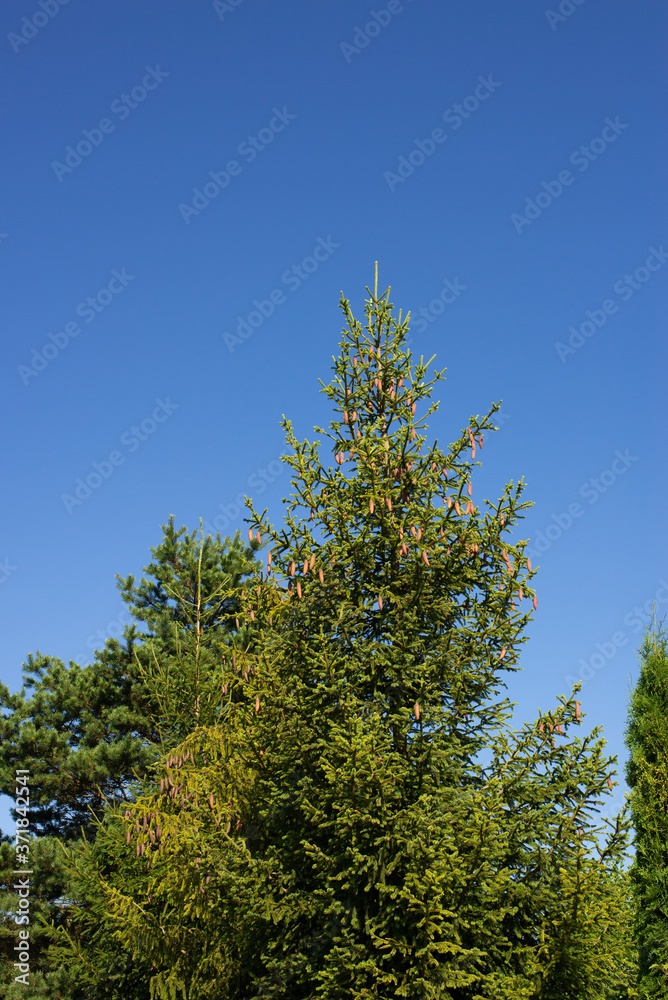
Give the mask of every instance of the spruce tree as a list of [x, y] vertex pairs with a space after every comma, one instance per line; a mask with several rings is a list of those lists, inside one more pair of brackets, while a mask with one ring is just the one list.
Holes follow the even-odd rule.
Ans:
[[255, 997], [326, 998], [584, 999], [630, 997], [629, 900], [622, 868], [629, 820], [600, 824], [597, 811], [612, 786], [614, 759], [606, 757], [599, 729], [578, 738], [582, 714], [575, 692], [515, 732], [508, 726], [513, 707], [503, 695], [504, 675], [517, 669], [524, 629], [538, 603], [524, 541], [511, 540], [524, 508], [522, 483], [507, 485], [496, 502], [474, 500], [474, 468], [498, 406], [469, 422], [446, 452], [426, 442], [426, 419], [438, 406], [428, 400], [442, 373], [427, 379], [430, 362], [414, 365], [405, 344], [408, 321], [395, 318], [388, 294], [368, 297], [364, 328], [341, 297], [347, 323], [331, 382], [323, 387], [336, 415], [329, 428], [315, 430], [330, 440], [333, 465], [321, 463], [320, 443], [299, 442], [284, 418], [293, 478], [284, 527], [277, 529], [249, 503], [249, 537], [268, 547], [267, 565], [243, 586], [240, 617], [250, 639], [243, 651], [221, 640], [208, 715], [160, 762], [135, 804], [120, 812], [128, 852], [149, 876], [143, 897], [97, 870], [121, 944], [154, 965], [153, 995], [224, 1000]]
[[640, 651], [640, 673], [630, 699], [626, 741], [631, 754], [627, 766], [627, 781], [631, 789], [631, 811], [635, 833], [636, 854], [631, 873], [636, 909], [635, 929], [639, 948], [639, 985], [641, 998], [662, 998], [668, 996], [668, 642], [664, 628], [655, 624], [647, 630]]

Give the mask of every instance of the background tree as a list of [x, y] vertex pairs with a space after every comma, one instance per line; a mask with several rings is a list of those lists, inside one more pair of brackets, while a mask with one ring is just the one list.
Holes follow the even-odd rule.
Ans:
[[84, 830], [89, 838], [95, 834], [94, 816], [102, 816], [105, 799], [128, 801], [128, 785], [146, 770], [163, 740], [179, 737], [173, 730], [173, 721], [161, 715], [160, 701], [145, 683], [139, 665], [157, 657], [163, 671], [180, 678], [182, 642], [199, 629], [202, 667], [217, 638], [232, 631], [241, 646], [245, 640], [234, 624], [238, 613], [238, 586], [253, 568], [256, 545], [244, 545], [238, 532], [233, 540], [208, 537], [200, 547], [196, 531], [176, 530], [173, 518], [163, 528], [163, 541], [152, 551], [153, 561], [144, 569], [149, 578], [118, 577], [120, 593], [136, 623], [126, 628], [122, 640], [109, 639], [89, 665], [69, 664], [40, 653], [28, 657], [23, 670], [23, 690], [15, 695], [0, 683], [0, 708], [8, 714], [0, 716], [0, 792], [13, 796], [15, 767], [29, 768], [31, 777], [31, 830], [37, 835], [71, 839]]
[[[37, 654], [25, 663], [23, 691], [15, 695], [0, 685], [0, 705], [8, 714], [0, 718], [0, 789], [14, 798], [14, 773], [17, 766], [30, 770], [32, 898], [35, 907], [32, 933], [31, 989], [36, 996], [91, 1000], [94, 996], [140, 1000], [147, 996], [148, 968], [119, 949], [104, 911], [104, 900], [90, 879], [85, 885], [61, 868], [65, 844], [76, 858], [82, 849], [82, 832], [107, 878], [122, 877], [127, 869], [126, 852], [110, 853], [106, 839], [96, 848], [92, 843], [102, 820], [113, 823], [114, 802], [130, 803], [134, 796], [134, 785], [165, 747], [173, 746], [191, 727], [219, 637], [225, 635], [242, 649], [247, 640], [237, 622], [239, 585], [252, 569], [257, 544], [243, 544], [239, 532], [232, 540], [208, 537], [198, 542], [196, 531], [177, 530], [171, 518], [141, 581], [118, 577], [120, 592], [136, 623], [126, 628], [121, 642], [111, 638], [86, 667]], [[9, 960], [16, 942], [12, 893], [8, 892], [0, 926], [1, 949]], [[16, 849], [7, 837], [0, 850], [0, 877], [7, 888], [12, 885]], [[164, 713], [161, 691], [167, 685], [179, 690], [180, 714]], [[155, 662], [160, 664], [161, 686], [146, 683]], [[10, 984], [12, 969], [9, 961], [2, 966], [7, 990], [24, 988]], [[70, 960], [63, 962], [59, 947], [68, 934]], [[70, 905], [75, 900], [83, 917], [75, 920]]]
[[640, 996], [644, 998], [666, 997], [668, 993], [668, 661], [666, 633], [663, 627], [655, 624], [647, 630], [640, 652], [640, 673], [630, 700], [626, 740], [630, 753], [627, 769], [627, 781], [631, 789], [631, 810], [635, 832], [636, 857], [630, 872], [636, 904], [636, 931], [640, 956]]
[[251, 509], [249, 532], [270, 544], [267, 567], [242, 586], [240, 618], [255, 638], [241, 651], [223, 637], [208, 714], [170, 754], [155, 763], [155, 777], [122, 816], [128, 849], [150, 874], [144, 897], [98, 872], [122, 947], [135, 949], [159, 969], [151, 984], [154, 995], [225, 1000], [238, 997], [349, 998], [606, 998], [632, 996], [627, 887], [621, 870], [629, 820], [600, 825], [597, 810], [612, 785], [613, 759], [606, 757], [599, 729], [577, 738], [582, 713], [574, 694], [514, 733], [508, 725], [512, 707], [502, 693], [504, 672], [516, 669], [535, 573], [511, 535], [524, 509], [521, 483], [507, 486], [498, 501], [478, 506], [473, 499], [473, 466], [495, 413], [473, 418], [446, 453], [421, 434], [435, 403], [418, 415], [443, 373], [426, 382], [428, 363], [414, 366], [404, 344], [408, 323], [394, 318], [388, 294], [373, 292], [367, 302], [364, 329], [342, 299], [347, 324], [331, 384], [322, 387], [337, 411], [329, 430], [336, 467], [321, 466], [318, 444], [299, 443], [285, 420], [294, 487], [282, 531]]

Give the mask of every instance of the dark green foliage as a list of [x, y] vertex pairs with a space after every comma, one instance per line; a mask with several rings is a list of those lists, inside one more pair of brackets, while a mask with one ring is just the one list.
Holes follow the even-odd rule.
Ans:
[[640, 951], [640, 997], [645, 998], [665, 998], [668, 994], [668, 642], [664, 628], [655, 626], [647, 630], [640, 652], [641, 664], [640, 674], [631, 697], [626, 741], [630, 751], [630, 759], [627, 765], [627, 781], [632, 790], [631, 807], [636, 836], [636, 856], [631, 871], [633, 891], [637, 906], [636, 933]]
[[[535, 575], [511, 534], [524, 508], [521, 484], [507, 486], [497, 502], [472, 500], [475, 455], [495, 413], [473, 418], [446, 452], [422, 436], [433, 384], [404, 347], [407, 325], [393, 318], [388, 296], [372, 293], [363, 329], [342, 301], [348, 324], [327, 393], [336, 412], [328, 431], [337, 466], [321, 465], [319, 444], [299, 443], [285, 421], [294, 478], [284, 528], [277, 531], [263, 514], [250, 513], [251, 528], [268, 541], [273, 560], [242, 587], [240, 621], [247, 631], [243, 649], [222, 638], [205, 717], [155, 765], [154, 777], [123, 815], [116, 843], [147, 864], [148, 882], [141, 894], [98, 871], [120, 944], [156, 966], [151, 995], [192, 1000], [453, 998], [457, 1000], [615, 1000], [633, 996], [628, 887], [622, 871], [629, 820], [600, 823], [597, 810], [608, 793], [615, 760], [606, 756], [599, 730], [578, 738], [581, 711], [574, 694], [514, 733], [507, 725], [512, 708], [502, 694], [504, 673], [516, 669]], [[169, 690], [172, 712], [178, 709], [178, 691]], [[147, 685], [156, 684], [156, 670], [143, 676]]]
[[[30, 830], [38, 837], [30, 842], [31, 900], [36, 903], [31, 926], [31, 989], [36, 997], [88, 1000], [99, 997], [143, 1000], [148, 982], [147, 968], [121, 949], [114, 940], [98, 883], [85, 877], [85, 860], [91, 851], [107, 877], [127, 881], [126, 851], [110, 853], [107, 827], [114, 815], [113, 803], [132, 803], [136, 784], [162, 752], [189, 731], [197, 717], [200, 692], [205, 693], [217, 643], [223, 639], [243, 647], [244, 632], [236, 627], [239, 585], [252, 569], [255, 545], [243, 545], [238, 532], [233, 540], [207, 537], [200, 543], [195, 532], [175, 529], [173, 519], [163, 527], [163, 536], [141, 581], [119, 578], [119, 589], [136, 623], [126, 629], [122, 641], [109, 640], [90, 665], [69, 664], [38, 653], [24, 664], [24, 689], [16, 695], [0, 685], [0, 705], [7, 714], [0, 718], [0, 789], [14, 798], [16, 768], [29, 770]], [[1, 947], [13, 948], [17, 938], [10, 895], [0, 923]], [[180, 692], [180, 711], [164, 714], [162, 693], [170, 688]], [[10, 879], [15, 850], [8, 842], [2, 844], [2, 878]], [[80, 841], [82, 834], [92, 842], [103, 818], [104, 839], [99, 846]], [[70, 871], [64, 876], [62, 864], [66, 844]], [[58, 942], [56, 950], [48, 952], [48, 943]], [[39, 926], [43, 918], [52, 929]], [[141, 880], [133, 884], [138, 893]]]
[[[137, 584], [132, 576], [119, 580], [119, 590], [137, 624], [126, 628], [122, 641], [110, 639], [89, 666], [65, 665], [61, 661], [39, 653], [29, 656], [24, 667], [23, 691], [11, 695], [5, 685], [0, 685], [0, 707], [10, 714], [0, 718], [0, 792], [13, 796], [15, 767], [29, 768], [31, 788], [31, 831], [37, 835], [70, 840], [84, 830], [89, 837], [94, 835], [93, 816], [102, 816], [105, 800], [129, 800], [128, 786], [135, 776], [145, 774], [159, 744], [185, 735], [177, 730], [173, 719], [163, 716], [158, 695], [145, 684], [140, 666], [157, 659], [174, 684], [180, 678], [182, 642], [200, 626], [201, 656], [209, 655], [220, 637], [235, 629], [238, 584], [251, 571], [253, 546], [244, 546], [238, 534], [232, 542], [206, 537], [201, 553], [196, 531], [176, 530], [172, 519], [163, 529], [164, 536], [145, 571], [150, 575]], [[198, 620], [198, 571], [201, 576]], [[194, 705], [183, 705], [184, 709], [194, 712]], [[225, 590], [227, 598], [216, 596]]]

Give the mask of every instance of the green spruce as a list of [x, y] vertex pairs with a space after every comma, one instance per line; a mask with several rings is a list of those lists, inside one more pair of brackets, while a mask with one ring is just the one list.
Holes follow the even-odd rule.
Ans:
[[222, 638], [205, 719], [196, 720], [188, 736], [159, 760], [136, 803], [121, 811], [117, 840], [148, 879], [141, 896], [96, 868], [120, 945], [157, 969], [151, 983], [153, 997], [223, 1000], [246, 998], [352, 998], [605, 1000], [631, 996], [632, 961], [627, 931], [630, 904], [623, 868], [629, 822], [625, 816], [601, 824], [597, 813], [611, 787], [615, 760], [606, 756], [599, 729], [578, 737], [582, 714], [575, 693], [514, 732], [503, 679], [517, 667], [524, 629], [537, 602], [524, 542], [511, 539], [524, 510], [523, 483], [508, 484], [496, 501], [480, 501], [475, 491], [475, 468], [499, 406], [469, 421], [446, 451], [426, 439], [426, 419], [438, 406], [429, 399], [442, 373], [428, 379], [429, 362], [414, 365], [405, 344], [408, 322], [394, 316], [388, 293], [373, 289], [367, 301], [364, 327], [343, 298], [346, 324], [331, 383], [322, 387], [335, 408], [324, 456], [319, 443], [299, 442], [285, 419], [293, 488], [281, 529], [249, 506], [249, 537], [268, 548], [267, 565], [242, 587], [240, 623], [249, 638], [243, 649]]

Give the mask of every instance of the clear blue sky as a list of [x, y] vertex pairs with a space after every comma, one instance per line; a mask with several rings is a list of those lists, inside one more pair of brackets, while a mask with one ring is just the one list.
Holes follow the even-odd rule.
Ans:
[[[478, 0], [470, 3], [247, 0], [150, 4], [5, 0], [0, 40], [4, 100], [0, 273], [2, 280], [4, 477], [1, 550], [2, 679], [16, 689], [25, 654], [36, 650], [81, 661], [123, 622], [114, 574], [139, 573], [170, 514], [192, 529], [203, 518], [231, 531], [244, 523], [233, 507], [238, 494], [249, 493], [280, 524], [289, 475], [277, 463], [284, 446], [279, 417], [289, 415], [300, 438], [329, 418], [316, 378], [327, 379], [342, 327], [337, 301], [342, 288], [359, 312], [378, 258], [381, 285], [391, 284], [393, 302], [416, 317], [412, 347], [449, 371], [431, 433], [444, 445], [493, 401], [502, 399], [503, 427], [486, 442], [475, 493], [496, 498], [507, 480], [524, 477], [534, 506], [521, 533], [537, 547], [539, 607], [511, 694], [523, 719], [550, 705], [584, 669], [583, 705], [589, 724], [603, 724], [612, 752], [624, 755], [623, 726], [641, 625], [633, 610], [656, 598], [660, 615], [668, 610], [665, 522], [665, 328], [668, 228], [660, 184], [665, 174], [665, 80], [660, 61], [667, 16], [657, 0], [547, 4]], [[96, 471], [100, 483], [77, 503], [76, 484]]]

